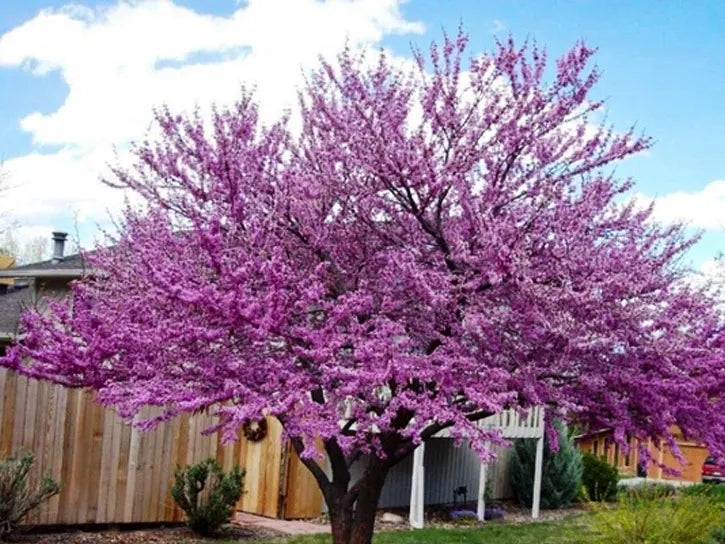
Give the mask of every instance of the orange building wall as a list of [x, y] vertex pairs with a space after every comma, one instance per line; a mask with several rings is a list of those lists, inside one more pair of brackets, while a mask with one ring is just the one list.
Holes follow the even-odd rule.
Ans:
[[665, 445], [663, 453], [659, 450], [655, 450], [656, 453], [661, 454], [659, 458], [664, 466], [675, 468], [681, 471], [681, 475], [669, 475], [664, 473], [662, 469], [656, 466], [651, 466], [648, 471], [648, 476], [654, 478], [682, 480], [694, 482], [701, 482], [701, 476], [702, 466], [708, 454], [708, 450], [704, 447], [691, 443], [686, 443], [678, 442], [678, 445], [687, 462], [685, 466], [681, 465], [671, 452]]
[[[687, 462], [685, 466], [681, 465], [671, 452], [670, 448], [665, 445], [660, 449], [651, 444], [649, 446], [652, 457], [657, 462], [681, 472], [679, 475], [668, 474], [660, 467], [652, 464], [648, 465], [647, 477], [657, 479], [681, 480], [695, 482], [701, 482], [701, 468], [709, 452], [705, 447], [684, 440], [677, 443]], [[637, 475], [638, 454], [636, 440], [631, 440], [629, 456], [625, 456], [614, 442], [611, 431], [607, 431], [584, 436], [578, 439], [577, 443], [581, 451], [592, 453], [600, 457], [605, 457], [608, 463], [617, 466], [621, 477], [632, 477]]]

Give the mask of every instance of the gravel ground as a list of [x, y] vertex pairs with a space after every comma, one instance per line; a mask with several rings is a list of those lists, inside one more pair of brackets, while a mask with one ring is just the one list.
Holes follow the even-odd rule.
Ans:
[[[206, 539], [198, 537], [184, 526], [175, 527], [156, 527], [130, 530], [108, 529], [104, 530], [92, 529], [54, 532], [36, 531], [16, 534], [10, 542], [20, 544], [144, 544], [149, 543], [160, 544], [209, 542], [211, 544], [217, 539]], [[218, 539], [229, 540], [252, 541], [261, 541], [281, 537], [279, 533], [264, 529], [232, 525], [227, 527]]]
[[[530, 510], [519, 506], [512, 501], [496, 501], [495, 504], [504, 510], [504, 519], [493, 520], [482, 523], [475, 520], [465, 520], [454, 522], [449, 519], [450, 507], [432, 508], [427, 508], [425, 514], [425, 521], [426, 527], [435, 528], [459, 528], [467, 526], [484, 526], [492, 524], [511, 524], [518, 525], [533, 522]], [[378, 512], [376, 519], [376, 531], [384, 531], [408, 529], [408, 509], [386, 509]], [[576, 505], [570, 508], [558, 510], [541, 510], [537, 521], [557, 521], [568, 517], [586, 512], [586, 508]], [[401, 517], [401, 523], [383, 522], [382, 517], [388, 511]], [[306, 520], [312, 523], [329, 523], [329, 519], [324, 516], [316, 519]], [[473, 502], [458, 508], [476, 511], [476, 506]]]
[[[42, 531], [18, 533], [10, 542], [20, 544], [166, 544], [207, 542], [213, 544], [217, 539], [204, 539], [196, 536], [184, 526], [168, 526], [164, 527], [150, 527], [138, 529], [99, 529], [56, 531]], [[262, 541], [280, 538], [281, 534], [264, 528], [238, 525], [230, 525], [219, 538], [223, 540]], [[475, 526], [484, 525], [477, 521], [459, 522], [449, 522], [445, 509], [426, 511], [426, 526], [433, 528], [459, 528], [463, 526]], [[504, 519], [484, 523], [522, 524], [531, 522], [530, 511], [519, 507], [511, 502], [496, 503], [504, 509]], [[538, 521], [556, 521], [585, 511], [581, 506], [562, 510], [542, 510]], [[383, 522], [381, 519], [384, 512], [380, 512], [376, 521], [376, 531], [384, 531], [404, 529], [408, 528], [407, 518], [408, 510], [394, 510], [404, 521], [400, 523]], [[308, 521], [324, 523], [329, 522], [325, 517]]]
[[[497, 501], [495, 504], [503, 509], [505, 518], [481, 523], [476, 520], [465, 520], [454, 522], [449, 519], [449, 508], [431, 509], [426, 509], [425, 518], [426, 527], [437, 528], [459, 528], [463, 526], [483, 526], [493, 524], [521, 524], [533, 522], [530, 510], [519, 506], [511, 501]], [[560, 510], [541, 510], [537, 521], [556, 521], [574, 515], [584, 513], [585, 509], [579, 506]], [[376, 522], [376, 530], [386, 530], [408, 528], [407, 518], [408, 510], [392, 510], [403, 518], [405, 522], [398, 524], [381, 522], [382, 512], [378, 514]], [[476, 504], [468, 504], [465, 508], [461, 506], [459, 509], [476, 510]]]

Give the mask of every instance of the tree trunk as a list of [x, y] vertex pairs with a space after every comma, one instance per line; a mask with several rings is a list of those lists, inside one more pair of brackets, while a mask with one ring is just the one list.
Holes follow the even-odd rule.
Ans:
[[332, 544], [349, 544], [352, 527], [353, 513], [352, 508], [333, 507], [329, 507], [329, 513], [331, 524]]
[[[372, 540], [378, 503], [389, 470], [409, 455], [417, 445], [411, 439], [402, 437], [395, 433], [386, 433], [378, 436], [383, 447], [384, 458], [373, 456], [369, 457], [363, 475], [355, 482], [351, 482], [350, 468], [360, 456], [360, 451], [345, 454], [335, 439], [331, 438], [325, 441], [324, 446], [328, 457], [330, 472], [326, 472], [315, 460], [303, 455], [305, 445], [301, 437], [292, 437], [291, 442], [302, 462], [310, 471], [318, 484], [327, 504], [330, 518], [333, 544], [370, 544]], [[432, 424], [420, 433], [421, 440], [425, 440], [453, 423], [436, 423]], [[395, 428], [405, 428], [414, 414], [410, 411], [404, 411], [396, 420]]]
[[373, 461], [368, 467], [373, 469], [369, 476], [367, 469], [365, 483], [360, 489], [355, 506], [352, 530], [349, 544], [370, 544], [373, 536], [376, 512], [380, 496], [388, 471], [387, 467], [381, 466]]
[[370, 544], [372, 539], [378, 502], [389, 469], [384, 462], [378, 459], [371, 459], [363, 475], [359, 481], [354, 483], [350, 490], [334, 492], [327, 498], [330, 518], [332, 527], [332, 538], [333, 544]]

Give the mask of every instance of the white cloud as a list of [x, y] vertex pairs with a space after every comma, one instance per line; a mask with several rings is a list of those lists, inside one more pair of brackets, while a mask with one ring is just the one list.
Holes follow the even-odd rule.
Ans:
[[498, 33], [503, 31], [507, 29], [507, 26], [505, 22], [501, 20], [497, 19], [493, 19], [491, 23], [491, 31], [494, 33]]
[[642, 194], [635, 195], [635, 199], [644, 205], [654, 201], [654, 208], [653, 215], [656, 220], [663, 223], [683, 222], [693, 227], [708, 230], [725, 230], [725, 180], [717, 180], [711, 182], [699, 191], [693, 192], [675, 192], [653, 198]]
[[725, 281], [725, 260], [721, 258], [719, 259], [711, 259], [704, 261], [700, 268], [701, 273], [707, 278], [721, 283]]
[[320, 54], [331, 57], [347, 43], [354, 48], [379, 44], [386, 34], [422, 32], [422, 24], [406, 20], [399, 9], [400, 0], [249, 0], [228, 17], [201, 14], [167, 0], [127, 0], [98, 10], [71, 5], [57, 10], [42, 10], [36, 17], [0, 36], [0, 67], [25, 69], [41, 77], [51, 71], [58, 71], [70, 90], [63, 104], [51, 113], [34, 112], [21, 119], [21, 128], [31, 134], [35, 145], [58, 146], [57, 152], [36, 152], [6, 161], [5, 167], [15, 187], [0, 203], [17, 220], [25, 224], [46, 224], [49, 217], [77, 209], [82, 219], [96, 217], [115, 207], [120, 196], [97, 182], [106, 162], [113, 160], [112, 147], [122, 149], [129, 141], [143, 137], [150, 125], [152, 108], [165, 103], [175, 110], [188, 110], [197, 105], [230, 103], [238, 97], [241, 85], [256, 86], [264, 119], [275, 118], [282, 109], [293, 104], [303, 69], [312, 66]]
[[691, 279], [694, 285], [701, 287], [705, 285], [709, 286], [710, 292], [716, 301], [717, 307], [725, 317], [725, 259], [721, 258], [708, 259], [701, 264], [698, 271]]
[[[389, 32], [410, 32], [420, 30], [419, 25], [405, 21], [400, 14], [395, 0], [376, 0], [321, 2], [314, 0], [254, 0], [228, 17], [204, 15], [176, 5], [170, 0], [151, 0], [142, 2], [122, 2], [112, 7], [97, 11], [64, 8], [57, 11], [46, 10], [27, 23], [10, 31], [0, 39], [0, 64], [8, 66], [24, 65], [39, 74], [58, 69], [71, 90], [59, 110], [48, 114], [34, 113], [22, 119], [22, 127], [32, 133], [36, 143], [49, 144], [116, 142], [138, 136], [148, 123], [152, 107], [164, 102], [175, 108], [188, 108], [196, 103], [225, 102], [237, 96], [242, 83], [257, 84], [265, 105], [277, 110], [294, 99], [294, 85], [299, 81], [300, 67], [314, 62], [319, 54], [332, 55], [339, 51], [347, 39], [354, 46], [377, 43]], [[217, 54], [216, 62], [185, 64], [187, 60], [200, 53]], [[159, 63], [174, 61], [182, 65], [159, 67]]]
[[8, 214], [22, 225], [29, 227], [36, 223], [59, 213], [65, 213], [69, 219], [76, 214], [79, 221], [84, 221], [98, 216], [99, 212], [109, 209], [116, 209], [122, 201], [122, 193], [108, 188], [99, 181], [99, 175], [107, 172], [106, 164], [114, 157], [113, 153], [103, 146], [96, 148], [81, 148], [69, 146], [53, 153], [33, 153], [8, 160], [3, 166], [13, 184], [8, 191], [8, 199], [0, 204], [0, 209], [6, 208]]

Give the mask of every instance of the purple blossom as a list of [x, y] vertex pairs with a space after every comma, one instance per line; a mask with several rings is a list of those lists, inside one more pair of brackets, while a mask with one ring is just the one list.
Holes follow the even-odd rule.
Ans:
[[477, 519], [477, 515], [476, 512], [468, 510], [454, 510], [450, 512], [450, 518], [453, 520]]
[[[594, 123], [603, 104], [588, 97], [600, 74], [586, 67], [594, 51], [581, 43], [557, 61], [552, 82], [545, 79], [547, 54], [535, 46], [518, 47], [510, 39], [462, 69], [465, 35], [417, 57], [418, 71], [403, 72], [382, 55], [373, 65], [345, 50], [334, 63], [323, 62], [300, 94], [301, 132], [292, 132], [285, 121], [261, 127], [253, 97], [246, 93], [235, 106], [214, 111], [211, 124], [199, 116], [180, 117], [162, 107], [155, 115], [161, 138], [137, 144], [135, 168], [117, 168], [110, 183], [134, 192], [142, 204], [127, 205], [114, 245], [87, 254], [95, 274], [75, 284], [70, 299], [50, 303], [45, 314], [31, 310], [22, 318], [23, 341], [11, 349], [3, 364], [31, 376], [97, 391], [98, 399], [130, 419], [148, 405], [164, 407], [161, 419], [214, 406], [221, 417], [218, 427], [230, 440], [247, 419], [275, 415], [317, 479], [330, 506], [334, 527], [371, 523], [368, 511], [388, 469], [438, 430], [451, 427], [454, 437], [469, 436], [483, 460], [493, 456], [486, 444], [501, 439], [474, 424], [479, 418], [510, 408], [546, 405], [548, 415], [597, 428], [611, 427], [625, 449], [627, 436], [674, 445], [674, 426], [719, 457], [725, 456], [725, 338], [722, 320], [705, 290], [688, 284], [680, 259], [694, 242], [679, 225], [661, 227], [626, 199], [632, 183], [615, 178], [613, 164], [650, 146], [649, 139]], [[351, 484], [347, 464], [364, 452], [371, 455], [361, 483]], [[315, 463], [315, 439], [321, 440], [333, 469], [329, 477]], [[347, 542], [343, 528], [335, 542]]]

